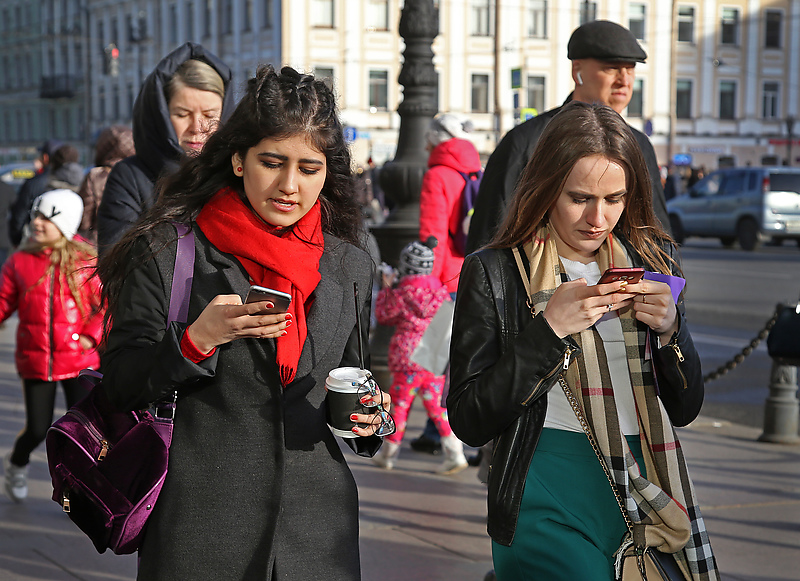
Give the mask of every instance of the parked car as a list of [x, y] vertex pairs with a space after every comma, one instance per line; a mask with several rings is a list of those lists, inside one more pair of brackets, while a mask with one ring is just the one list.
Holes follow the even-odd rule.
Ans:
[[738, 167], [716, 170], [690, 188], [686, 194], [667, 201], [667, 207], [672, 233], [679, 244], [689, 236], [718, 237], [724, 245], [729, 247], [738, 242], [742, 249], [750, 251], [758, 247], [761, 242], [768, 240], [779, 243], [786, 239], [794, 239], [800, 246], [800, 168], [784, 167]]

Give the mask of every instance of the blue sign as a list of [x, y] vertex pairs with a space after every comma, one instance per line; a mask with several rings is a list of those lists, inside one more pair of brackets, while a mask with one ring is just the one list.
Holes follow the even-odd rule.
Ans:
[[692, 163], [692, 156], [689, 154], [680, 153], [673, 155], [673, 164], [677, 166], [690, 166]]
[[352, 143], [356, 140], [357, 136], [357, 129], [352, 126], [346, 126], [343, 131], [344, 137], [346, 142]]

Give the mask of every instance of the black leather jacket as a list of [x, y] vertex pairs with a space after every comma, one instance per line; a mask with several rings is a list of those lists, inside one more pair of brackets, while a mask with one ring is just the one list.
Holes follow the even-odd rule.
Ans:
[[[478, 447], [494, 439], [494, 449], [488, 480], [488, 532], [494, 541], [509, 546], [513, 540], [526, 476], [543, 427], [547, 406], [546, 394], [557, 382], [565, 361], [572, 360], [580, 350], [570, 335], [561, 340], [551, 329], [541, 313], [531, 317], [523, 284], [510, 249], [487, 249], [468, 256], [462, 269], [455, 309], [451, 347], [450, 387], [447, 403], [450, 424], [458, 437], [469, 445]], [[679, 328], [668, 344], [658, 349], [654, 332], [650, 334], [660, 397], [673, 424], [679, 427], [688, 424], [700, 413], [704, 391], [700, 361], [686, 325], [682, 295], [678, 304]], [[643, 261], [619, 235], [635, 266], [643, 266]]]

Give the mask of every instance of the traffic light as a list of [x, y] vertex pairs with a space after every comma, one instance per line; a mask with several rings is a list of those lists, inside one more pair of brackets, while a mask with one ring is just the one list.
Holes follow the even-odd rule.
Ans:
[[119, 50], [114, 43], [109, 43], [104, 50], [105, 52], [105, 73], [110, 76], [115, 77], [119, 76]]

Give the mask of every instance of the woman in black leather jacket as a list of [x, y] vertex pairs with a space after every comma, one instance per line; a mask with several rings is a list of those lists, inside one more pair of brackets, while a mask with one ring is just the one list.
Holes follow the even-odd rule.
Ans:
[[[451, 384], [447, 404], [452, 430], [466, 443], [476, 447], [495, 440], [488, 485], [488, 530], [493, 540], [493, 556], [498, 580], [614, 580], [615, 553], [631, 529], [635, 542], [672, 554], [687, 580], [719, 579], [716, 566], [674, 427], [686, 425], [698, 415], [703, 399], [702, 371], [684, 316], [681, 273], [672, 241], [653, 214], [647, 170], [636, 141], [620, 116], [608, 107], [575, 102], [565, 107], [547, 128], [523, 174], [507, 218], [490, 247], [467, 257], [461, 272], [451, 347]], [[645, 267], [645, 279], [597, 284], [602, 270], [611, 267]]]

